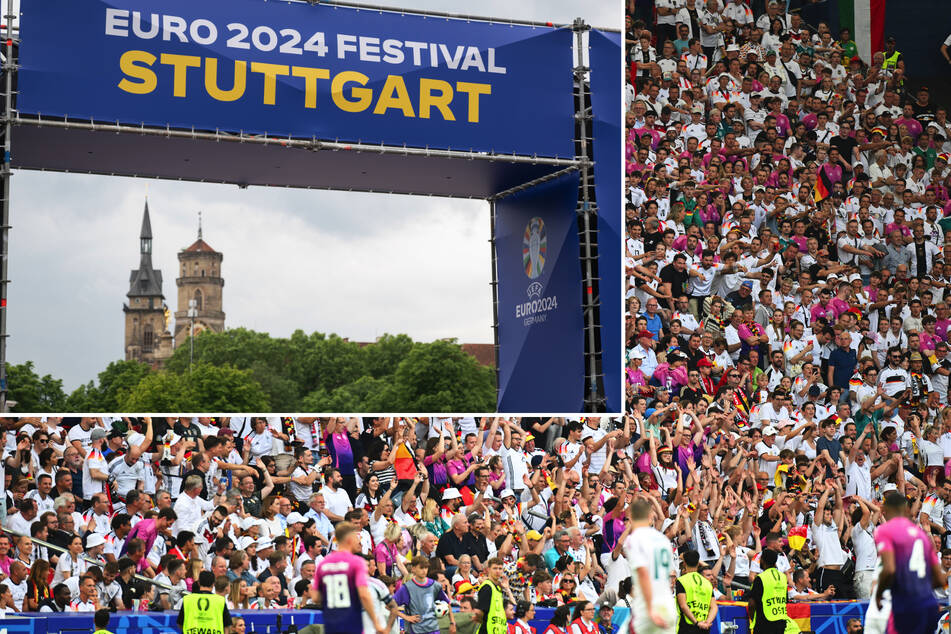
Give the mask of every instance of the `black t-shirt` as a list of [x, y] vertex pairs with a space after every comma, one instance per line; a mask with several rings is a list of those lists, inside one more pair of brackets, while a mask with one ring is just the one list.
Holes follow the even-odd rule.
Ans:
[[663, 283], [671, 283], [671, 293], [675, 298], [681, 296], [686, 295], [687, 291], [687, 284], [689, 276], [686, 270], [682, 271], [677, 271], [674, 264], [672, 263], [664, 267], [661, 271], [659, 276]]
[[686, 355], [688, 357], [687, 364], [688, 370], [698, 370], [698, 362], [702, 359], [707, 357], [702, 350], [698, 348], [697, 350], [693, 351], [688, 347], [681, 347], [681, 353]]
[[703, 398], [704, 393], [702, 389], [698, 388], [693, 388], [686, 386], [681, 389], [680, 396], [681, 403], [696, 403]]
[[786, 620], [784, 619], [773, 621], [767, 620], [763, 611], [763, 586], [759, 574], [754, 580], [752, 585], [751, 592], [752, 596], [756, 598], [756, 624], [752, 631], [752, 634], [783, 634], [786, 627]]
[[196, 475], [200, 477], [202, 487], [199, 496], [206, 500], [209, 499], [205, 476], [207, 476], [205, 472], [198, 469], [191, 469], [183, 474], [182, 479], [183, 484], [185, 480], [192, 475]]
[[483, 564], [488, 561], [489, 555], [488, 545], [484, 536], [480, 534], [474, 534], [470, 532], [466, 535], [471, 541], [472, 546], [471, 547], [475, 552], [471, 554], [478, 557], [480, 562]]
[[663, 240], [663, 233], [659, 231], [657, 232], [647, 233], [645, 232], [642, 237], [645, 253], [655, 250], [657, 245]]
[[912, 99], [910, 103], [913, 109], [914, 117], [916, 119], [921, 123], [923, 127], [926, 127], [928, 123], [935, 119], [936, 109], [934, 105], [929, 102], [928, 104], [923, 106], [918, 104], [917, 100]]
[[819, 248], [823, 248], [829, 243], [830, 238], [828, 229], [822, 225], [818, 225], [810, 223], [803, 234], [808, 238], [815, 238], [819, 244]]
[[830, 138], [829, 145], [838, 149], [843, 159], [847, 162], [851, 164], [853, 156], [852, 151], [859, 144], [853, 137], [849, 136], [842, 138], [840, 134]]
[[190, 423], [186, 426], [180, 420], [174, 424], [173, 431], [184, 438], [193, 440], [197, 442], [202, 435], [201, 430], [198, 426]]
[[461, 539], [457, 537], [454, 532], [451, 530], [443, 534], [438, 541], [436, 551], [436, 555], [444, 561], [446, 556], [451, 556], [457, 559], [464, 554], [471, 556], [480, 556], [480, 561], [484, 564], [486, 559], [482, 559], [475, 539], [468, 532], [464, 534]]

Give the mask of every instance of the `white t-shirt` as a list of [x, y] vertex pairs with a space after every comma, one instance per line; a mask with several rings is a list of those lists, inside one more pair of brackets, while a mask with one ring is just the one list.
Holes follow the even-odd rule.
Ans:
[[847, 481], [845, 495], [850, 496], [857, 495], [865, 499], [871, 499], [872, 492], [871, 479], [871, 464], [867, 457], [863, 466], [860, 466], [854, 461], [850, 463], [846, 471]]
[[[310, 496], [313, 492], [313, 485], [302, 485], [295, 482], [292, 479], [288, 484], [289, 491], [296, 500], [303, 502], [307, 502]], [[299, 464], [292, 473], [291, 478], [306, 477], [315, 471], [313, 467], [308, 467], [302, 468]]]
[[86, 499], [90, 499], [92, 494], [104, 492], [104, 481], [95, 479], [91, 477], [90, 469], [96, 469], [104, 474], [108, 474], [108, 465], [100, 450], [89, 450], [83, 463], [82, 472], [82, 478], [83, 494]]
[[327, 510], [334, 514], [342, 517], [353, 508], [352, 503], [346, 490], [341, 487], [334, 492], [329, 489], [326, 485], [319, 491], [324, 495]]
[[724, 269], [725, 265], [721, 263], [713, 263], [709, 269], [703, 268], [702, 264], [698, 263], [692, 266], [691, 269], [700, 275], [690, 277], [688, 293], [693, 296], [706, 296], [710, 294], [712, 289], [713, 283], [718, 273]]
[[77, 424], [70, 429], [67, 435], [67, 444], [71, 443], [75, 440], [79, 440], [81, 442], [83, 454], [87, 454], [89, 452], [91, 445], [91, 437], [92, 427], [88, 430], [84, 430], [81, 426]]
[[834, 524], [813, 524], [812, 529], [812, 539], [818, 551], [818, 567], [824, 567], [830, 565], [841, 565], [845, 563], [845, 554], [841, 546], [838, 534], [838, 527]]
[[[589, 473], [599, 475], [607, 459], [608, 443], [606, 442], [596, 451], [591, 454], [590, 458]], [[600, 442], [608, 433], [600, 428], [593, 429], [586, 424], [582, 427], [582, 440], [592, 437], [594, 442]], [[512, 488], [521, 488], [522, 484], [519, 480], [518, 482], [512, 482]]]
[[[762, 441], [755, 446], [756, 451], [761, 455], [779, 456], [780, 451], [779, 447], [775, 444], [768, 446]], [[760, 471], [763, 471], [769, 474], [771, 482], [774, 477], [779, 461], [768, 461], [760, 459], [758, 462], [758, 467]]]
[[875, 569], [877, 558], [877, 550], [871, 528], [867, 529], [863, 528], [860, 523], [856, 523], [851, 530], [851, 534], [855, 556], [855, 571], [870, 571]]

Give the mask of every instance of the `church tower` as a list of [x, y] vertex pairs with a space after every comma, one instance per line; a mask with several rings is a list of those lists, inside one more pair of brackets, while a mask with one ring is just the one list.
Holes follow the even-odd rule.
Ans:
[[128, 303], [123, 306], [125, 317], [125, 360], [135, 360], [150, 364], [155, 368], [159, 368], [172, 353], [172, 338], [168, 330], [167, 308], [164, 301], [161, 271], [152, 268], [152, 234], [148, 204], [146, 200], [140, 235], [140, 267], [130, 273], [130, 288], [127, 294]]
[[[178, 288], [178, 309], [175, 313], [175, 347], [185, 344], [190, 336], [193, 319], [195, 336], [205, 330], [220, 332], [224, 330], [225, 315], [223, 311], [222, 294], [224, 283], [221, 272], [222, 253], [216, 251], [203, 240], [200, 216], [197, 241], [177, 254], [180, 264], [180, 276], [176, 281]], [[195, 317], [189, 317], [189, 306], [194, 299]]]

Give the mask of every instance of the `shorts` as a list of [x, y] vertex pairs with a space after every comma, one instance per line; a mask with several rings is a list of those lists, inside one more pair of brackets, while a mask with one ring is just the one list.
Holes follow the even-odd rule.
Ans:
[[646, 605], [641, 601], [637, 601], [632, 610], [633, 614], [633, 629], [636, 634], [676, 634], [679, 616], [675, 604], [672, 599], [663, 598], [656, 606], [655, 609], [659, 616], [665, 620], [667, 627], [663, 628], [657, 626], [650, 617], [647, 612]]
[[872, 596], [865, 615], [864, 628], [864, 634], [887, 634], [889, 620], [891, 615], [891, 608], [890, 601], [883, 597], [881, 611], [876, 607], [874, 597]]
[[918, 609], [898, 612], [893, 608], [888, 623], [887, 634], [934, 634], [938, 622], [939, 612], [937, 601], [929, 604], [920, 605]]

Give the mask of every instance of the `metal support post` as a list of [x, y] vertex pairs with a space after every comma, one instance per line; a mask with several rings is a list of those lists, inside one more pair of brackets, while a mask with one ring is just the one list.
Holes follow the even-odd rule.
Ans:
[[599, 302], [597, 264], [597, 244], [596, 209], [591, 192], [593, 181], [593, 154], [589, 134], [592, 113], [586, 106], [588, 100], [588, 90], [585, 76], [589, 70], [585, 62], [585, 47], [584, 33], [591, 29], [581, 18], [576, 18], [571, 29], [575, 32], [576, 55], [576, 65], [573, 70], [576, 89], [576, 159], [581, 165], [578, 210], [579, 238], [582, 272], [582, 297], [585, 325], [585, 389], [584, 408], [586, 412], [604, 411], [605, 401], [602, 379], [600, 375], [601, 353], [598, 335], [599, 327]]
[[500, 387], [499, 330], [499, 309], [498, 286], [497, 256], [496, 247], [496, 204], [494, 199], [489, 200], [490, 210], [490, 239], [489, 239], [491, 254], [491, 282], [493, 309], [493, 325], [494, 347], [495, 371], [497, 398]]
[[10, 166], [11, 156], [11, 140], [13, 101], [13, 77], [16, 67], [14, 44], [13, 22], [16, 17], [13, 0], [7, 0], [6, 23], [6, 62], [3, 69], [4, 74], [3, 159], [0, 169], [0, 231], [0, 414], [7, 411], [8, 390], [7, 377], [7, 316], [9, 237], [9, 221], [11, 178]]

